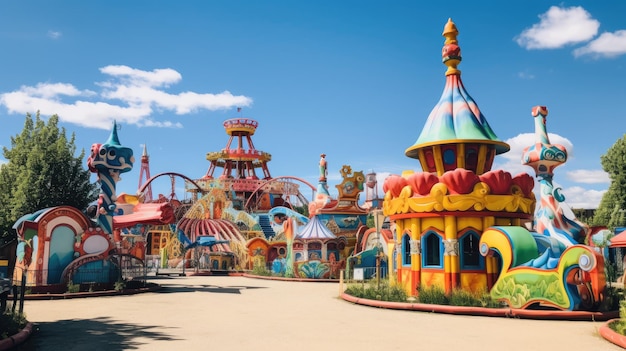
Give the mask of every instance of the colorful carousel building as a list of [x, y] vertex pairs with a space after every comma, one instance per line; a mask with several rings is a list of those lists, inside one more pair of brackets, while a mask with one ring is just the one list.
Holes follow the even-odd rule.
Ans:
[[446, 39], [442, 52], [443, 63], [447, 66], [445, 88], [439, 101], [430, 114], [416, 142], [405, 151], [406, 156], [419, 160], [423, 172], [405, 172], [402, 176], [394, 175], [387, 178], [383, 188], [385, 195], [383, 206], [384, 213], [395, 223], [395, 259], [389, 259], [389, 270], [397, 270], [397, 281], [410, 295], [417, 295], [420, 286], [441, 286], [448, 294], [456, 287], [473, 291], [488, 290], [497, 277], [499, 263], [497, 256], [483, 257], [479, 250], [479, 241], [483, 230], [495, 225], [520, 226], [532, 220], [536, 201], [533, 192], [534, 181], [531, 176], [525, 173], [515, 176], [501, 170], [491, 170], [495, 155], [504, 153], [510, 149], [509, 145], [497, 138], [478, 106], [466, 89], [461, 79], [461, 71], [456, 68], [461, 60], [461, 52], [457, 40], [458, 30], [450, 19], [444, 29], [443, 35]]
[[419, 160], [423, 172], [406, 172], [401, 176], [390, 176], [385, 181], [383, 211], [395, 224], [394, 240], [388, 244], [390, 270], [395, 269], [397, 282], [411, 295], [418, 295], [421, 288], [441, 287], [449, 296], [457, 289], [474, 292], [489, 292], [491, 297], [505, 303], [512, 308], [552, 308], [564, 310], [600, 310], [607, 297], [603, 256], [593, 248], [582, 244], [589, 228], [577, 220], [552, 182], [554, 168], [566, 161], [566, 150], [563, 146], [550, 144], [546, 130], [547, 109], [541, 106], [533, 108], [536, 142], [526, 149], [522, 158], [523, 163], [533, 168], [541, 186], [541, 203], [535, 216], [534, 179], [526, 172], [514, 176], [504, 170], [491, 170], [495, 155], [507, 152], [510, 146], [498, 139], [480, 110], [463, 85], [457, 65], [462, 61], [457, 39], [458, 31], [450, 19], [444, 29], [445, 44], [442, 51], [443, 63], [447, 66], [445, 87], [441, 98], [430, 114], [416, 142], [404, 152], [407, 156]]

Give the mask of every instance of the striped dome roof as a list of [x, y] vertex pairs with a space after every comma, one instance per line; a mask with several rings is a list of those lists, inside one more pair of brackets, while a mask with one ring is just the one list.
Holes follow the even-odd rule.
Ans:
[[443, 61], [448, 67], [446, 74], [446, 84], [441, 98], [431, 112], [415, 144], [407, 149], [405, 153], [408, 157], [418, 158], [418, 149], [436, 144], [457, 143], [471, 143], [494, 144], [497, 154], [507, 152], [510, 148], [508, 144], [499, 140], [474, 100], [465, 88], [461, 78], [461, 71], [455, 67], [461, 62], [461, 52], [456, 39], [458, 32], [453, 22], [449, 20], [444, 30], [443, 36], [447, 38], [442, 51]]
[[317, 215], [312, 217], [306, 225], [300, 232], [296, 234], [296, 239], [333, 239], [337, 237], [321, 222]]

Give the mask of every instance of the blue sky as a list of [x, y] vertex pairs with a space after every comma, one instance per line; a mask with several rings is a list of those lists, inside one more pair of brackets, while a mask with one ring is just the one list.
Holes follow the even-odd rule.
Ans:
[[[10, 137], [21, 133], [26, 113], [58, 114], [68, 133], [75, 133], [77, 147], [88, 151], [92, 143], [107, 141], [113, 119], [122, 125], [119, 135], [121, 143], [134, 149], [138, 161], [118, 185], [118, 192], [135, 193], [139, 184], [141, 146], [148, 145], [152, 176], [162, 172], [178, 172], [195, 179], [204, 176], [209, 165], [205, 153], [224, 148], [228, 138], [221, 123], [235, 117], [251, 117], [260, 123], [253, 141], [257, 149], [272, 153], [271, 176], [295, 176], [317, 184], [319, 153], [327, 153], [330, 190], [336, 189], [341, 165], [378, 174], [380, 186], [387, 175], [420, 168], [418, 162], [405, 156], [404, 151], [415, 143], [430, 112], [443, 92], [446, 68], [441, 62], [442, 30], [449, 17], [457, 24], [463, 60], [459, 66], [465, 86], [500, 139], [511, 144], [511, 152], [496, 158], [496, 167], [516, 173], [532, 170], [521, 164], [521, 150], [534, 141], [531, 107], [545, 104], [549, 110], [547, 125], [552, 143], [564, 144], [569, 150], [568, 163], [556, 169], [555, 178], [571, 207], [596, 208], [610, 181], [602, 170], [599, 158], [626, 132], [626, 114], [624, 110], [626, 66], [626, 1], [513, 1], [442, 2], [345, 0], [293, 1], [110, 1], [5, 1], [0, 3], [0, 146], [10, 146]], [[155, 181], [153, 192], [169, 193], [169, 179]]]

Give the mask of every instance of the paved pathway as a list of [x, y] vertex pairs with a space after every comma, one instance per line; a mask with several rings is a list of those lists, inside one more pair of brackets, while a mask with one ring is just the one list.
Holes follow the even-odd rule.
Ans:
[[388, 310], [352, 304], [338, 298], [339, 284], [273, 281], [241, 277], [208, 277], [164, 277], [152, 280], [165, 287], [160, 291], [135, 295], [62, 300], [26, 301], [25, 310], [28, 320], [36, 324], [36, 331], [19, 350], [86, 350], [90, 351], [105, 350], [278, 350], [283, 349], [332, 351], [337, 350], [461, 350], [465, 351], [516, 350], [587, 350], [592, 351], [623, 350], [599, 336], [597, 329], [602, 322], [545, 321], [449, 315], [419, 312]]

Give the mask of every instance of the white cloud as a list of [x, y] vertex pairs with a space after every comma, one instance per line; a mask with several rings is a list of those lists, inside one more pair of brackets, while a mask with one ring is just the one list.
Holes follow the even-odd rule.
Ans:
[[521, 46], [527, 49], [550, 49], [559, 48], [569, 44], [573, 44], [587, 41], [593, 38], [597, 34], [600, 23], [596, 20], [582, 7], [571, 7], [567, 8], [563, 7], [551, 6], [547, 12], [539, 16], [540, 22], [535, 24], [531, 27], [526, 29], [516, 38], [516, 42]]
[[577, 57], [587, 55], [598, 58], [601, 57], [611, 58], [626, 54], [626, 30], [620, 30], [613, 33], [606, 32], [600, 35], [600, 36], [583, 47], [575, 49], [573, 53]]
[[564, 201], [570, 208], [577, 209], [593, 209], [598, 207], [603, 195], [607, 190], [592, 190], [577, 186], [572, 187], [564, 188], [560, 191], [565, 197]]
[[[505, 141], [511, 147], [510, 151], [499, 156], [506, 159], [510, 162], [516, 162], [521, 165], [523, 150], [527, 147], [534, 144], [536, 141], [535, 133], [522, 133]], [[568, 156], [572, 156], [573, 150], [573, 144], [568, 139], [557, 134], [549, 133], [548, 134], [549, 143], [563, 145], [567, 150]]]
[[49, 38], [56, 39], [60, 38], [62, 35], [62, 33], [58, 31], [49, 30], [47, 33], [47, 35]]
[[535, 78], [535, 75], [531, 73], [525, 71], [523, 72], [518, 72], [518, 76], [520, 79], [531, 80]]
[[183, 92], [175, 95], [163, 90], [182, 80], [181, 74], [172, 69], [156, 69], [152, 71], [144, 71], [126, 66], [107, 66], [100, 69], [102, 73], [111, 76], [111, 80], [95, 83], [102, 91], [81, 90], [68, 83], [40, 83], [34, 86], [22, 86], [18, 90], [0, 94], [0, 104], [5, 106], [9, 113], [25, 114], [39, 111], [43, 116], [57, 114], [61, 121], [87, 127], [109, 129], [113, 120], [123, 123], [151, 127], [182, 127], [181, 122], [155, 120], [154, 116], [155, 112], [172, 111], [179, 115], [187, 114], [201, 110], [213, 111], [252, 105], [252, 99], [242, 95], [236, 96], [227, 91], [216, 94], [209, 93]]
[[575, 170], [566, 172], [566, 177], [571, 181], [587, 184], [610, 184], [610, 179], [608, 173], [602, 170]]
[[[535, 178], [535, 173], [531, 167], [522, 164], [522, 156], [524, 148], [535, 143], [535, 133], [523, 133], [504, 141], [511, 146], [510, 151], [497, 157], [493, 169], [502, 169], [514, 175], [524, 172], [529, 174]], [[592, 190], [577, 186], [562, 188], [561, 192], [565, 197], [565, 203], [571, 208], [579, 208], [590, 209], [597, 208], [606, 190]], [[566, 171], [564, 175], [568, 181], [585, 184], [609, 183], [608, 174], [601, 170], [581, 170]], [[550, 143], [563, 145], [567, 149], [568, 157], [573, 156], [574, 150], [573, 144], [567, 139], [557, 134], [549, 133], [548, 136]], [[539, 198], [539, 182], [535, 182], [535, 193], [538, 200]], [[562, 187], [556, 180], [553, 184], [555, 188]], [[556, 178], [558, 178], [558, 167], [555, 172], [557, 172]]]
[[122, 65], [110, 65], [99, 69], [101, 73], [118, 78], [123, 83], [133, 86], [168, 87], [172, 84], [180, 82], [183, 79], [180, 73], [172, 69], [156, 69], [150, 72], [144, 71], [126, 66]]

